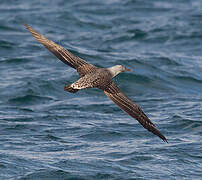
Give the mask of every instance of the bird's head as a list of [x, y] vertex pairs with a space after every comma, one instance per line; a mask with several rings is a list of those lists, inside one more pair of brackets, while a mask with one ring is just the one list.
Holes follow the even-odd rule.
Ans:
[[121, 65], [120, 65], [116, 65], [120, 68], [121, 72], [127, 72], [132, 70], [127, 68], [126, 67]]
[[114, 78], [117, 74], [118, 74], [122, 72], [124, 72], [131, 71], [131, 70], [121, 65], [116, 65], [110, 68], [108, 68]]

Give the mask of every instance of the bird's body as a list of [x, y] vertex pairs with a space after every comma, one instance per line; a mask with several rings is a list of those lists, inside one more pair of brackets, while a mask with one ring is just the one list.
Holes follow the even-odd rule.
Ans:
[[34, 30], [29, 26], [25, 24], [26, 27], [34, 37], [56, 56], [63, 62], [71, 67], [76, 69], [80, 77], [77, 81], [71, 84], [65, 86], [64, 89], [69, 92], [74, 93], [82, 89], [91, 88], [98, 88], [104, 91], [105, 94], [116, 104], [124, 111], [134, 118], [145, 128], [161, 138], [162, 140], [167, 142], [167, 140], [145, 114], [138, 106], [119, 89], [113, 81], [113, 78], [121, 72], [130, 71], [130, 70], [121, 65], [113, 66], [109, 68], [99, 68], [74, 55], [67, 50], [48, 39]]
[[94, 88], [99, 88], [103, 90], [104, 90], [106, 86], [108, 86], [109, 82], [110, 84], [112, 80], [112, 75], [109, 70], [108, 70], [104, 68], [96, 68], [96, 70], [85, 75], [71, 85], [72, 88], [77, 89]]

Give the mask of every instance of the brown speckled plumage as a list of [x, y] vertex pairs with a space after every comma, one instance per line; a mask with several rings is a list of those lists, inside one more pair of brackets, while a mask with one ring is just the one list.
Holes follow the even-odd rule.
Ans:
[[123, 66], [118, 67], [104, 68], [98, 68], [93, 65], [88, 63], [84, 60], [74, 55], [67, 50], [48, 39], [34, 30], [29, 26], [25, 24], [26, 27], [35, 38], [35, 39], [41, 43], [50, 51], [63, 62], [73, 68], [75, 68], [80, 76], [80, 79], [73, 83], [64, 87], [65, 90], [74, 93], [81, 89], [90, 88], [97, 88], [102, 89], [107, 96], [124, 111], [134, 118], [145, 128], [161, 138], [162, 140], [167, 142], [167, 140], [145, 114], [142, 110], [119, 89], [113, 81], [112, 78], [118, 74], [118, 73], [126, 71]]
[[50, 40], [49, 40], [45, 37], [31, 28], [31, 27], [26, 24], [25, 25], [26, 27], [29, 31], [34, 37], [37, 41], [41, 43], [50, 51], [63, 62], [68, 65], [72, 67], [73, 68], [77, 69], [78, 72], [80, 76], [83, 76], [91, 71], [93, 71], [97, 68], [93, 65], [88, 63], [84, 60], [74, 55], [70, 52], [59, 45]]
[[99, 88], [103, 90], [112, 82], [112, 76], [109, 71], [103, 68], [97, 68], [97, 70], [93, 72], [91, 72], [82, 77], [70, 86], [73, 88], [77, 89], [92, 88]]

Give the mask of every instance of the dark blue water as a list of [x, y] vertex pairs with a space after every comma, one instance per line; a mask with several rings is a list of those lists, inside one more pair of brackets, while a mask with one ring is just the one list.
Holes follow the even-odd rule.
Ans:
[[[109, 0], [105, 1], [93, 0], [68, 1], [62, 0], [34, 1], [20, 0], [12, 1], [1, 0], [0, 7], [0, 179], [37, 179], [51, 179], [83, 180], [108, 179], [112, 180], [133, 179], [201, 179], [202, 171], [202, 32], [202, 0], [183, 1], [155, 0], [151, 1], [141, 0]], [[78, 76], [74, 70], [61, 62], [36, 41], [22, 25], [26, 22], [35, 29], [89, 62], [100, 67], [106, 67], [121, 64], [129, 68], [135, 68], [133, 72], [120, 74], [115, 80], [126, 94], [139, 105], [167, 138], [169, 143], [165, 143], [156, 136], [148, 132], [133, 119], [123, 112], [105, 96], [103, 92], [95, 89], [83, 90], [75, 94], [64, 92], [64, 86], [77, 80]]]

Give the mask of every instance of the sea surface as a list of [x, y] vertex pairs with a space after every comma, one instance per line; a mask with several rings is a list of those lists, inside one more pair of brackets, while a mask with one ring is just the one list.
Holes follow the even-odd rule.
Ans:
[[[202, 0], [149, 0], [67, 0], [32, 0], [0, 0], [0, 180], [7, 180], [89, 180], [176, 179], [202, 179]], [[134, 119], [129, 116], [116, 106], [101, 90], [95, 89], [82, 90], [75, 94], [64, 92], [64, 86], [76, 81], [79, 77], [74, 69], [65, 65], [34, 39], [24, 27], [25, 22], [33, 28], [50, 39], [63, 46], [76, 55], [99, 67], [108, 67], [118, 64], [131, 68], [132, 72], [119, 74], [115, 80], [119, 87], [135, 102], [139, 105], [167, 139], [168, 143], [164, 142], [156, 136], [146, 130]]]

